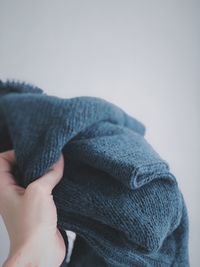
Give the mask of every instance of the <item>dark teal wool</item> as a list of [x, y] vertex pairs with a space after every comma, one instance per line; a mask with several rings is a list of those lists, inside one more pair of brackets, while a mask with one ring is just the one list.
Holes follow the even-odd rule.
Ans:
[[145, 139], [145, 126], [139, 121], [132, 117], [115, 105], [100, 98], [84, 96], [67, 99], [47, 95], [40, 89], [24, 83], [12, 82], [0, 82], [0, 153], [14, 147], [16, 153], [17, 161], [14, 171], [18, 183], [24, 187], [44, 174], [59, 157], [62, 150], [64, 155], [65, 165], [64, 174], [60, 183], [54, 188], [53, 193], [58, 212], [58, 228], [77, 232], [77, 238], [69, 267], [150, 267], [154, 266], [165, 267], [169, 266], [178, 267], [188, 267], [188, 219], [186, 206], [175, 177], [170, 171], [169, 166]]

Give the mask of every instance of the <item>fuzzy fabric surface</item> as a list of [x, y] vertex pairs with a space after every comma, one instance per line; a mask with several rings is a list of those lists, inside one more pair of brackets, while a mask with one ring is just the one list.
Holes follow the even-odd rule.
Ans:
[[53, 190], [53, 195], [58, 213], [58, 225], [60, 229], [74, 231], [77, 235], [69, 267], [150, 267], [154, 266], [165, 267], [189, 267], [188, 244], [188, 217], [185, 202], [175, 177], [171, 172], [168, 164], [145, 139], [145, 133], [146, 129], [143, 123], [128, 114], [116, 105], [98, 97], [83, 96], [65, 99], [55, 96], [48, 95], [41, 89], [26, 83], [6, 81], [8, 82], [0, 82], [0, 153], [9, 149], [14, 149], [16, 154], [16, 164], [13, 170], [18, 184], [24, 187], [44, 174], [58, 159], [62, 151], [65, 163], [64, 174], [60, 182]]

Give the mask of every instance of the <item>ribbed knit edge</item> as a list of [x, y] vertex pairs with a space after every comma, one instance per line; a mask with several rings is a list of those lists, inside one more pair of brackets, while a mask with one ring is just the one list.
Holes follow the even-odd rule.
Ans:
[[23, 82], [16, 80], [8, 80], [4, 82], [1, 79], [0, 81], [0, 96], [5, 95], [3, 94], [14, 93], [40, 93], [40, 94], [44, 93], [43, 90], [34, 85], [29, 83]]

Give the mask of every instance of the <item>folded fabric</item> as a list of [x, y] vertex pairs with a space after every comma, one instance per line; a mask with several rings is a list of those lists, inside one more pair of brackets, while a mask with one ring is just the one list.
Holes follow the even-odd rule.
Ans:
[[58, 185], [52, 190], [58, 213], [58, 228], [65, 230], [77, 232], [77, 236], [69, 267], [102, 267], [107, 266], [111, 267], [176, 266], [189, 266], [188, 253], [188, 217], [185, 202], [177, 182], [168, 165], [145, 139], [145, 125], [115, 105], [101, 98], [85, 96], [66, 99], [48, 95], [41, 89], [25, 83], [13, 82], [0, 82], [0, 153], [9, 149], [15, 149], [17, 159], [14, 171], [17, 182], [24, 187], [44, 174], [52, 164], [58, 160], [61, 152], [63, 153], [65, 164], [63, 177]]

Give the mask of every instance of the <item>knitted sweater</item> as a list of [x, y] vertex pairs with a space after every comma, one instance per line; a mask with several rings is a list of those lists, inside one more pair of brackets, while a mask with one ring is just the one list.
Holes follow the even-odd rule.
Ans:
[[53, 195], [58, 213], [58, 228], [74, 231], [77, 235], [69, 267], [150, 267], [154, 266], [165, 267], [169, 266], [178, 267], [188, 267], [188, 219], [186, 205], [176, 179], [170, 170], [169, 166], [145, 139], [145, 125], [115, 105], [101, 98], [85, 96], [66, 99], [48, 95], [41, 89], [25, 83], [13, 82], [0, 82], [0, 152], [14, 148], [16, 153], [16, 164], [13, 170], [18, 183], [24, 187], [44, 174], [51, 165], [58, 160], [60, 153], [63, 152], [65, 164], [63, 177], [57, 186], [53, 190]]

